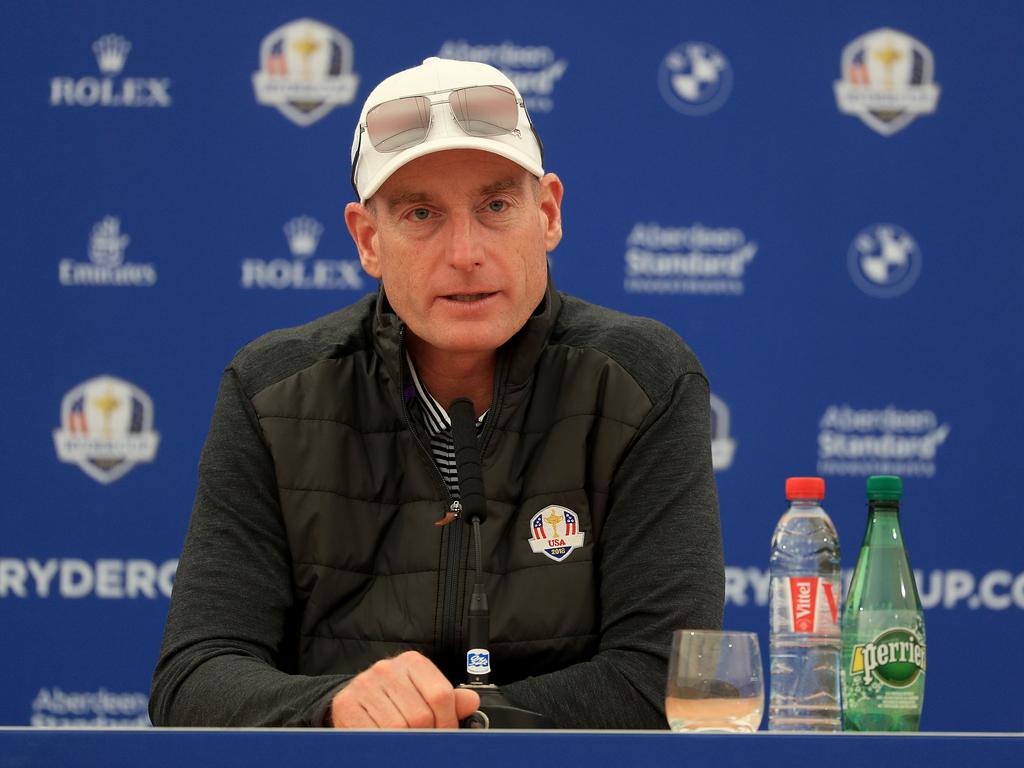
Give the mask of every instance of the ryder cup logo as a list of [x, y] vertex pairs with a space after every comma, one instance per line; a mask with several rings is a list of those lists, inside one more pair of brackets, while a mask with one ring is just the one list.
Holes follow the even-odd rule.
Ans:
[[353, 47], [349, 39], [337, 29], [309, 18], [302, 18], [279, 27], [262, 40], [260, 51], [260, 69], [252, 77], [257, 103], [275, 107], [286, 117], [301, 126], [307, 126], [322, 118], [337, 106], [350, 104], [354, 100], [358, 84], [358, 76], [352, 73]]
[[90, 233], [88, 249], [89, 262], [62, 259], [59, 263], [58, 274], [60, 285], [68, 286], [150, 287], [157, 283], [157, 272], [153, 264], [126, 262], [125, 252], [131, 240], [130, 236], [122, 232], [120, 218], [108, 215], [94, 225]]
[[941, 89], [933, 82], [934, 64], [931, 51], [918, 40], [896, 29], [882, 28], [863, 35], [846, 46], [842, 52], [841, 73], [843, 79], [835, 82], [834, 88], [838, 106], [841, 112], [858, 116], [868, 127], [885, 136], [892, 135], [910, 124], [918, 115], [934, 113]]
[[506, 41], [500, 44], [475, 44], [462, 40], [448, 40], [443, 43], [437, 55], [442, 58], [480, 62], [496, 67], [506, 74], [522, 95], [527, 108], [533, 113], [550, 112], [555, 108], [553, 94], [556, 86], [568, 67], [567, 60], [558, 57], [549, 46], [525, 46]]
[[364, 284], [360, 262], [356, 260], [310, 259], [317, 250], [324, 228], [316, 219], [302, 214], [290, 220], [284, 225], [283, 231], [293, 259], [280, 258], [268, 260], [249, 258], [241, 262], [241, 286], [247, 289], [282, 289], [363, 290]]
[[735, 440], [730, 436], [730, 411], [726, 403], [714, 394], [710, 394], [712, 453], [712, 459], [714, 471], [723, 471], [729, 468], [733, 461], [737, 445]]
[[922, 258], [920, 250], [914, 238], [904, 228], [891, 224], [876, 224], [861, 231], [854, 239], [848, 251], [848, 267], [854, 283], [865, 293], [876, 298], [892, 298], [907, 292], [919, 277], [922, 267]]
[[103, 484], [109, 484], [123, 476], [138, 463], [154, 461], [160, 437], [153, 429], [153, 406], [150, 397], [142, 390], [129, 382], [110, 376], [99, 376], [81, 383], [64, 396], [61, 407], [61, 427], [52, 432], [59, 461], [78, 465], [89, 476]]
[[529, 541], [532, 552], [544, 555], [557, 562], [561, 562], [577, 547], [583, 546], [584, 532], [580, 530], [576, 513], [562, 506], [552, 505], [537, 512], [530, 520], [531, 537]]
[[733, 76], [731, 67], [725, 56], [714, 46], [701, 42], [686, 42], [675, 47], [665, 56], [659, 69], [658, 78], [659, 87], [665, 101], [675, 110], [691, 116], [703, 116], [715, 111], [723, 105], [731, 92]]
[[118, 77], [124, 68], [133, 44], [122, 36], [115, 34], [106, 34], [93, 42], [92, 48], [101, 77], [88, 76], [80, 78], [61, 76], [51, 78], [50, 106], [111, 107], [171, 107], [170, 84], [169, 78], [141, 77]]

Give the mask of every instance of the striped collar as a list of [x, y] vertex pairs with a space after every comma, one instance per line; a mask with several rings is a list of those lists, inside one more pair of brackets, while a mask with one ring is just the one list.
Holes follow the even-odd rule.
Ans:
[[[411, 357], [406, 350], [406, 360], [416, 392], [416, 396], [424, 416], [424, 426], [429, 437], [433, 438], [443, 433], [451, 434], [451, 418], [444, 408], [425, 388], [420, 381]], [[481, 430], [486, 416], [489, 411], [485, 411], [476, 421], [477, 434]]]

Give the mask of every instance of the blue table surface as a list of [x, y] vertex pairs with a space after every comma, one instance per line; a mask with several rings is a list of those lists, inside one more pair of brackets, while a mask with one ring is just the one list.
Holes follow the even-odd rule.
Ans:
[[125, 728], [57, 729], [0, 727], [0, 768], [31, 766], [190, 766], [318, 766], [488, 766], [628, 766], [713, 765], [717, 768], [732, 766], [797, 766], [815, 762], [834, 768], [873, 766], [919, 766], [938, 767], [1024, 766], [1024, 733], [816, 734], [685, 735], [660, 732], [557, 731], [449, 731], [339, 731], [304, 729], [129, 729]]

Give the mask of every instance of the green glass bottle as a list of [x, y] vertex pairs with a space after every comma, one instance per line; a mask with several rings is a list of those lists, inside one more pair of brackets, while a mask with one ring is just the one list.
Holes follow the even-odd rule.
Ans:
[[897, 476], [873, 476], [867, 479], [868, 519], [865, 535], [853, 576], [842, 618], [842, 691], [845, 731], [918, 731], [923, 700], [926, 664], [924, 619], [917, 587], [904, 546], [899, 519], [902, 482]]

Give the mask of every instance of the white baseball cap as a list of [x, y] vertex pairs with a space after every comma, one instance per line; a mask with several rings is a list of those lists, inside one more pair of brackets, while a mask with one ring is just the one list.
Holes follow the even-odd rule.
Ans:
[[[397, 73], [385, 79], [371, 92], [364, 103], [354, 135], [351, 154], [353, 171], [352, 182], [360, 201], [366, 202], [396, 170], [416, 158], [435, 152], [453, 149], [479, 149], [502, 156], [518, 164], [538, 178], [544, 175], [542, 146], [529, 118], [521, 95], [511, 80], [499, 70], [487, 64], [429, 57], [420, 65]], [[475, 86], [498, 86], [511, 91], [518, 104], [518, 119], [515, 128], [495, 135], [471, 135], [461, 126], [444, 97], [448, 91]], [[431, 96], [429, 128], [421, 141], [395, 151], [378, 151], [365, 134], [367, 128], [367, 117], [371, 110], [385, 103], [415, 96]], [[444, 109], [448, 114], [434, 112]]]

